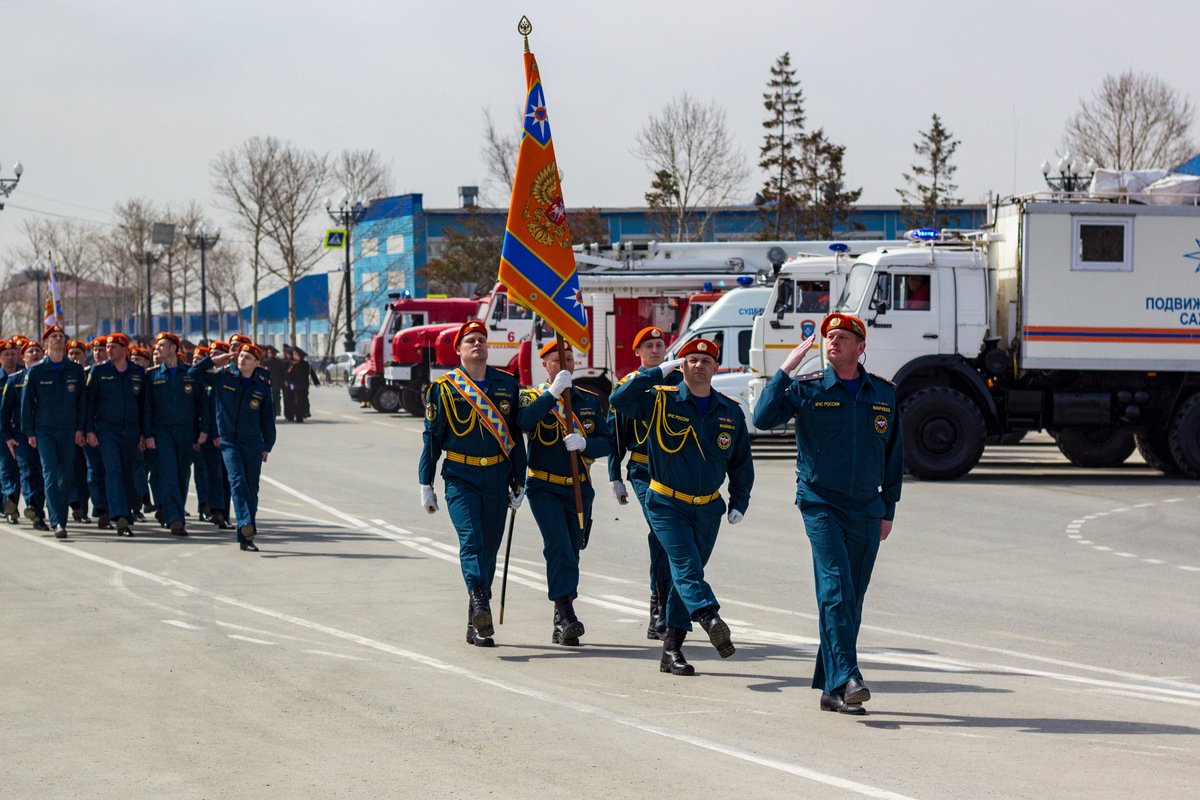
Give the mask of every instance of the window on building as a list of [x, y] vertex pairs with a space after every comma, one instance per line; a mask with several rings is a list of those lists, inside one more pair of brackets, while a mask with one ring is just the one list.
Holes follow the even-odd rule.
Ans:
[[402, 235], [387, 236], [386, 244], [387, 255], [395, 255], [404, 253], [405, 249], [405, 237]]
[[361, 290], [365, 292], [373, 292], [379, 290], [379, 273], [369, 273], [363, 272], [361, 279]]
[[1073, 217], [1073, 235], [1072, 270], [1115, 271], [1132, 271], [1132, 218], [1094, 217]]
[[368, 257], [378, 255], [378, 239], [374, 237], [368, 237], [361, 240], [361, 244], [360, 257]]
[[443, 242], [439, 239], [427, 239], [427, 254], [429, 259], [439, 258], [442, 254], [443, 250]]
[[363, 320], [364, 326], [378, 327], [380, 325], [381, 315], [380, 309], [376, 307], [363, 308]]
[[405, 289], [406, 283], [406, 274], [404, 270], [389, 270], [387, 273], [387, 288], [390, 290], [401, 290]]

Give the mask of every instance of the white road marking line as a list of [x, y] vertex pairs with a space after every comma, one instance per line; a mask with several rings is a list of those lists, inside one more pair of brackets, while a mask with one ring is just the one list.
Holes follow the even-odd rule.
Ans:
[[367, 528], [367, 523], [362, 520], [333, 508], [290, 487], [263, 474], [261, 480], [318, 508], [335, 517], [342, 519], [359, 528]]
[[1112, 551], [1111, 547], [1100, 545], [1095, 545], [1094, 548], [1099, 551]]
[[345, 654], [327, 651], [311, 649], [301, 651], [306, 653], [348, 660], [352, 660], [365, 661], [370, 660], [361, 657]]
[[1149, 564], [1160, 565], [1165, 563], [1163, 560], [1151, 558], [1146, 558], [1142, 560]]
[[[733, 758], [869, 797], [891, 800], [915, 800], [910, 797], [878, 787], [849, 780], [779, 759], [765, 757], [744, 749], [706, 738], [683, 733], [572, 699], [486, 675], [412, 651], [289, 614], [202, 589], [50, 540], [44, 540], [20, 530], [9, 530], [8, 533], [167, 587], [177, 587], [212, 600], [377, 650], [456, 676], [585, 715], [601, 719], [636, 730], [676, 741]], [[267, 644], [273, 643], [230, 635], [230, 637]]]
[[1152, 502], [1148, 502], [1146, 503], [1142, 503], [1134, 505], [1133, 508], [1144, 508], [1151, 507], [1156, 504]]
[[228, 638], [258, 644], [273, 646], [277, 644], [277, 643], [265, 640], [234, 634], [227, 634]]
[[1081, 539], [1077, 539], [1076, 542], [1083, 545], [1092, 545], [1093, 543], [1092, 541], [1088, 540]]
[[1092, 690], [1098, 693], [1135, 698], [1145, 700], [1149, 700], [1167, 703], [1191, 706], [1200, 707], [1200, 700], [1190, 700], [1181, 698], [1165, 697], [1140, 692], [1107, 688], [1099, 688]]
[[1172, 499], [1167, 499], [1161, 502], [1168, 503], [1173, 503], [1182, 502], [1185, 498], [1170, 498]]
[[1136, 554], [1125, 552], [1117, 552], [1113, 554], [1118, 557], [1133, 558], [1137, 558]]
[[1187, 565], [1179, 565], [1178, 568], [1187, 571], [1200, 572], [1200, 567], [1193, 566]]
[[202, 626], [196, 626], [180, 620], [169, 619], [167, 620], [162, 620], [163, 623], [188, 630], [202, 630]]

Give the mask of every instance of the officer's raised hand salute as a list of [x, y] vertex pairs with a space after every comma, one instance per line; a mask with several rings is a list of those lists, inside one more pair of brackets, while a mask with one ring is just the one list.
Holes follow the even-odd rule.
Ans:
[[423, 449], [417, 472], [422, 505], [431, 514], [439, 509], [433, 486], [438, 461], [445, 457], [442, 468], [447, 509], [459, 539], [461, 569], [469, 596], [467, 643], [483, 647], [494, 646], [490, 599], [498, 552], [502, 541], [505, 513], [512, 503], [519, 506], [526, 467], [526, 450], [517, 425], [518, 384], [511, 374], [487, 365], [487, 326], [475, 319], [461, 326], [453, 341], [461, 366], [436, 380], [427, 393]]
[[[575, 646], [585, 631], [573, 608], [579, 580], [579, 561], [588, 521], [581, 527], [576, 508], [570, 454], [575, 453], [582, 457], [578, 470], [584, 519], [590, 521], [594, 492], [589, 476], [592, 460], [609, 455], [611, 447], [601, 398], [592, 392], [573, 386], [574, 353], [570, 348], [564, 348], [561, 364], [556, 342], [552, 341], [541, 349], [540, 355], [550, 381], [522, 392], [518, 420], [521, 429], [528, 434], [529, 477], [527, 483], [530, 506], [543, 538], [549, 598], [555, 605], [552, 643]], [[570, 393], [572, 419], [567, 419], [563, 396]]]
[[756, 427], [772, 429], [795, 417], [797, 450], [797, 501], [812, 548], [819, 615], [820, 640], [812, 687], [822, 689], [821, 709], [851, 714], [864, 714], [862, 703], [871, 698], [858, 667], [856, 649], [863, 602], [880, 543], [890, 532], [903, 477], [903, 447], [895, 386], [867, 372], [857, 363], [866, 350], [865, 327], [859, 318], [837, 313], [829, 315], [820, 327], [829, 367], [794, 379], [788, 376], [801, 362], [814, 341], [810, 338], [792, 351], [764, 391], [753, 414]]
[[[699, 337], [685, 344], [679, 351], [680, 358], [645, 371], [624, 382], [611, 396], [613, 409], [636, 420], [647, 422], [648, 466], [651, 479], [646, 504], [653, 527], [668, 557], [673, 585], [667, 605], [667, 626], [659, 670], [679, 675], [695, 674], [682, 655], [682, 644], [692, 620], [699, 622], [722, 658], [735, 653], [728, 626], [718, 615], [719, 606], [703, 572], [714, 547], [722, 515], [728, 507], [730, 523], [740, 520], [747, 508], [754, 475], [744, 417], [736, 402], [712, 390], [711, 381], [719, 362], [719, 347], [713, 342]], [[664, 385], [664, 378], [681, 366], [684, 381], [677, 386]], [[729, 507], [719, 492], [728, 475]]]

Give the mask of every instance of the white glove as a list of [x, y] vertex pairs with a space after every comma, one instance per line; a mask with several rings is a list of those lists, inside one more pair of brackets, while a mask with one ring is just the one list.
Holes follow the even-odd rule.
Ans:
[[509, 508], [514, 511], [518, 510], [521, 506], [525, 497], [525, 487], [520, 487], [516, 494], [510, 494], [509, 501]]
[[678, 368], [684, 363], [684, 359], [680, 358], [676, 358], [668, 361], [665, 361], [659, 366], [665, 379], [672, 372]]
[[425, 485], [420, 486], [422, 505], [429, 514], [437, 513], [438, 509], [438, 505], [437, 498], [432, 486]]
[[741, 522], [744, 516], [742, 512], [732, 509], [730, 509], [727, 515], [727, 519], [730, 524], [734, 525]]
[[563, 438], [564, 443], [568, 451], [582, 451], [586, 446], [586, 439], [581, 435], [574, 433], [566, 434]]
[[610, 483], [611, 488], [614, 498], [622, 505], [628, 504], [628, 492], [624, 484], [621, 480], [617, 480]]
[[560, 370], [555, 376], [550, 386], [549, 391], [555, 398], [559, 398], [566, 390], [572, 386], [572, 376], [570, 372], [566, 370]]

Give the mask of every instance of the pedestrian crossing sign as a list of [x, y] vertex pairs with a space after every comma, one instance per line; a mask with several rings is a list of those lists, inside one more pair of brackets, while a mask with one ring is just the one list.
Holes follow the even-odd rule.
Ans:
[[343, 230], [328, 230], [326, 233], [324, 248], [329, 249], [344, 249], [347, 231]]

